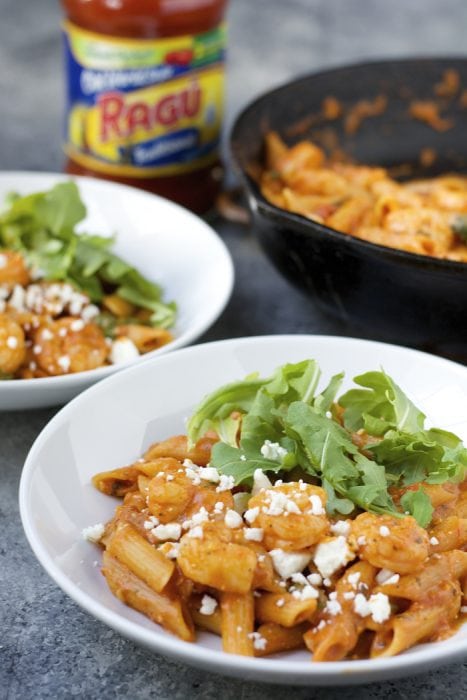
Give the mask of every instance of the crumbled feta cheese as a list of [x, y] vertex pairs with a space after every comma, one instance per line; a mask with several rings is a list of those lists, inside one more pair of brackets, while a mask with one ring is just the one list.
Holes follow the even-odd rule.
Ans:
[[299, 572], [295, 573], [290, 577], [293, 582], [303, 586], [308, 584], [307, 578], [303, 573]]
[[255, 541], [259, 542], [263, 540], [264, 533], [263, 529], [259, 528], [244, 528], [243, 533], [244, 531], [244, 536], [246, 540]]
[[33, 346], [33, 353], [36, 354], [40, 354], [42, 351], [42, 347], [39, 345], [37, 344]]
[[432, 536], [429, 541], [432, 546], [435, 546], [439, 544], [439, 540], [434, 536]]
[[68, 372], [70, 368], [71, 362], [70, 357], [67, 355], [63, 355], [58, 358], [57, 363], [64, 372]]
[[204, 615], [209, 616], [213, 614], [218, 604], [216, 599], [206, 594], [202, 598], [200, 607], [199, 612]]
[[289, 499], [286, 504], [286, 512], [289, 513], [301, 514], [301, 513], [300, 509], [294, 500], [290, 499]]
[[215, 503], [214, 509], [214, 513], [216, 514], [220, 514], [224, 510], [225, 506], [224, 502], [220, 501], [219, 501]]
[[285, 599], [283, 598], [279, 598], [275, 603], [277, 607], [283, 607], [285, 603]]
[[53, 333], [48, 328], [44, 328], [41, 333], [41, 339], [47, 341], [54, 339], [53, 338]]
[[266, 638], [262, 637], [263, 636], [259, 633], [257, 632], [253, 632], [248, 634], [248, 638], [252, 639], [253, 641], [253, 645], [254, 649], [259, 650], [263, 650], [266, 648], [267, 642]]
[[286, 494], [280, 491], [276, 491], [269, 488], [266, 492], [265, 505], [262, 509], [263, 512], [268, 515], [277, 516], [283, 515], [287, 513], [295, 513], [300, 514], [301, 512], [295, 501]]
[[169, 523], [167, 524], [160, 524], [153, 528], [151, 532], [156, 538], [162, 541], [173, 540], [178, 540], [181, 535], [181, 525], [178, 523]]
[[264, 472], [260, 469], [255, 469], [253, 477], [253, 482], [252, 495], [255, 495], [261, 491], [261, 489], [269, 489], [272, 487], [272, 483]]
[[339, 614], [342, 610], [341, 604], [337, 600], [333, 599], [331, 599], [327, 601], [325, 608], [325, 612], [326, 612], [330, 615], [335, 616]]
[[221, 474], [219, 484], [216, 488], [216, 492], [227, 491], [233, 489], [235, 485], [235, 480], [233, 476]]
[[322, 578], [320, 574], [316, 573], [311, 573], [306, 577], [308, 581], [311, 585], [318, 586], [320, 586], [322, 582]]
[[388, 527], [384, 525], [379, 528], [379, 532], [382, 537], [386, 537], [390, 535], [390, 531]]
[[169, 482], [174, 480], [174, 475], [172, 474], [166, 474], [166, 481]]
[[366, 617], [370, 615], [373, 621], [377, 623], [381, 623], [385, 621], [390, 617], [391, 611], [389, 599], [385, 594], [379, 593], [371, 595], [369, 599], [367, 599], [360, 593], [355, 596], [353, 608], [356, 613], [362, 617]]
[[357, 538], [357, 545], [362, 547], [366, 545], [367, 543], [366, 537], [363, 535], [362, 535]]
[[99, 309], [96, 305], [90, 304], [88, 304], [81, 312], [81, 318], [86, 322], [90, 321], [94, 318], [100, 313]]
[[157, 526], [159, 522], [158, 518], [152, 515], [143, 523], [144, 528], [148, 530], [150, 530]]
[[388, 569], [384, 568], [380, 570], [376, 576], [376, 580], [378, 584], [382, 585], [383, 584], [391, 578], [394, 574], [394, 572]]
[[188, 536], [192, 538], [203, 539], [203, 531], [202, 527], [199, 525], [188, 531], [187, 536]]
[[331, 525], [330, 528], [333, 533], [337, 535], [348, 536], [351, 527], [349, 522], [345, 520], [339, 520]]
[[216, 468], [212, 467], [206, 467], [204, 468], [200, 468], [198, 474], [199, 472], [199, 477], [203, 480], [208, 481], [214, 483], [219, 483], [220, 477], [219, 473]]
[[362, 617], [367, 617], [370, 613], [369, 601], [367, 599], [363, 594], [359, 593], [355, 597], [353, 607], [355, 613]]
[[326, 587], [330, 587], [332, 584], [332, 582], [330, 578], [326, 577], [323, 580], [323, 585]]
[[287, 455], [287, 450], [279, 445], [280, 444], [276, 442], [272, 442], [269, 440], [265, 440], [260, 450], [262, 456], [266, 459], [272, 460], [273, 461], [282, 462], [283, 458]]
[[390, 617], [391, 613], [391, 609], [389, 600], [388, 596], [382, 593], [377, 593], [370, 596], [370, 608], [371, 612], [372, 620], [377, 623], [382, 623]]
[[16, 311], [21, 312], [26, 310], [25, 308], [26, 292], [24, 288], [20, 285], [16, 284], [13, 289], [13, 291], [8, 301], [9, 306], [15, 309]]
[[317, 626], [316, 625], [316, 629], [320, 631], [321, 630], [326, 626], [327, 622], [325, 620], [321, 620]]
[[193, 514], [190, 520], [190, 527], [193, 526], [200, 525], [205, 522], [209, 520], [209, 513], [203, 505], [197, 512]]
[[226, 526], [232, 529], [238, 528], [242, 525], [243, 521], [241, 516], [234, 510], [228, 509], [225, 516], [224, 521]]
[[180, 547], [180, 543], [178, 542], [174, 542], [171, 547], [166, 553], [166, 557], [170, 559], [177, 559], [179, 553]]
[[400, 579], [400, 575], [396, 573], [395, 573], [388, 579], [384, 581], [382, 585], [394, 585], [398, 583]]
[[103, 535], [105, 530], [105, 526], [101, 523], [97, 523], [97, 524], [87, 527], [82, 530], [82, 534], [83, 538], [91, 542], [97, 543]]
[[194, 485], [200, 485], [201, 481], [199, 474], [199, 470], [200, 468], [189, 459], [185, 459], [183, 462], [183, 466], [185, 467], [185, 475], [191, 480]]
[[351, 600], [355, 598], [356, 593], [352, 591], [348, 591], [343, 593], [343, 598], [346, 600]]
[[7, 264], [8, 260], [7, 256], [4, 254], [0, 254], [0, 269], [5, 268]]
[[81, 319], [76, 319], [72, 321], [70, 325], [70, 329], [74, 332], [78, 332], [84, 329], [85, 325], [84, 321]]
[[325, 514], [325, 510], [322, 503], [321, 498], [316, 494], [312, 494], [309, 498], [311, 505], [311, 513], [317, 516]]
[[301, 590], [296, 590], [292, 592], [292, 596], [296, 599], [302, 601], [313, 599], [317, 599], [319, 596], [319, 592], [313, 587], [309, 585], [305, 585]]
[[348, 547], [345, 537], [339, 535], [337, 538], [321, 543], [316, 547], [313, 560], [320, 574], [324, 577], [328, 577], [344, 566], [355, 557], [354, 553]]
[[9, 336], [8, 338], [7, 336], [6, 344], [8, 348], [12, 349], [16, 349], [18, 346], [18, 339], [14, 336]]
[[467, 613], [467, 606], [461, 606], [460, 609], [460, 613], [465, 614]]
[[305, 491], [307, 488], [307, 484], [301, 479], [300, 478], [298, 482], [299, 486], [299, 490], [301, 491]]
[[356, 590], [361, 577], [361, 573], [357, 571], [352, 573], [347, 576], [347, 580], [352, 587]]
[[237, 513], [242, 514], [245, 512], [248, 506], [248, 502], [250, 498], [250, 494], [246, 492], [240, 492], [233, 495], [234, 505], [234, 509]]
[[246, 521], [250, 524], [251, 524], [255, 521], [259, 514], [259, 507], [249, 508], [244, 514], [244, 517]]
[[132, 361], [139, 357], [139, 353], [138, 349], [131, 339], [125, 337], [121, 337], [113, 341], [110, 353], [110, 360], [112, 364], [120, 364]]
[[295, 573], [301, 572], [308, 564], [311, 559], [311, 555], [299, 552], [285, 552], [284, 550], [277, 548], [269, 552], [272, 559], [274, 568], [279, 575], [284, 579], [290, 578]]
[[240, 461], [247, 461], [247, 459], [245, 455], [243, 453], [240, 457]]

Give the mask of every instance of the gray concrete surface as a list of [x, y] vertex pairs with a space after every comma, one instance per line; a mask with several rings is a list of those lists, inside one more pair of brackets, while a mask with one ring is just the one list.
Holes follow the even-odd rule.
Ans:
[[[346, 689], [294, 689], [226, 679], [176, 664], [136, 647], [78, 609], [40, 569], [23, 536], [17, 506], [18, 483], [23, 461], [33, 440], [55, 410], [0, 415], [0, 699], [17, 700], [77, 698], [94, 699], [199, 698], [233, 700], [280, 700], [290, 693], [295, 699], [318, 698], [323, 700], [388, 699], [458, 700], [467, 697], [467, 667], [459, 665], [411, 679]], [[254, 95], [297, 74], [322, 67], [369, 57], [466, 52], [467, 4], [462, 0], [325, 0], [232, 0], [230, 12], [230, 39], [228, 125], [243, 104]], [[0, 0], [0, 169], [60, 170], [62, 159], [60, 147], [62, 97], [59, 15], [56, 0]], [[214, 223], [232, 252], [238, 272], [234, 295], [224, 315], [202, 340], [257, 334], [306, 332], [348, 334], [353, 331], [321, 316], [311, 304], [286, 284], [263, 257], [248, 230], [218, 221]]]

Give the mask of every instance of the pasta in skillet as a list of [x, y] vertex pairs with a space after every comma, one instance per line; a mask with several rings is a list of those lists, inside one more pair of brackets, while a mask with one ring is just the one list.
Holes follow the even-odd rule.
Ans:
[[[250, 656], [263, 656], [299, 648], [309, 649], [315, 662], [394, 655], [420, 642], [439, 641], [454, 633], [464, 612], [467, 589], [467, 453], [457, 437], [439, 430], [424, 431], [422, 414], [383, 372], [371, 372], [354, 380], [366, 389], [354, 389], [335, 400], [342, 376], [337, 374], [321, 394], [314, 393], [317, 377], [314, 360], [281, 367], [269, 381], [252, 377], [214, 392], [202, 402], [189, 422], [189, 436], [175, 436], [153, 445], [134, 464], [95, 475], [92, 484], [103, 493], [123, 499], [109, 523], [88, 528], [82, 534], [104, 548], [102, 572], [114, 595], [185, 641], [195, 641], [197, 627], [219, 635], [225, 652]], [[296, 426], [296, 441], [279, 437], [279, 424], [275, 425], [276, 442], [264, 438], [266, 418], [295, 421], [297, 412], [307, 412], [306, 456], [302, 455]], [[395, 439], [399, 446], [403, 440], [426, 450], [416, 467], [408, 465], [403, 472], [390, 461]], [[457, 461], [435, 468], [431, 459], [448, 437]], [[313, 453], [319, 439], [333, 456], [328, 470], [323, 451], [315, 465]], [[249, 431], [254, 424], [261, 437], [254, 448]], [[421, 476], [429, 451], [430, 475]], [[343, 456], [336, 447], [349, 439]], [[405, 428], [398, 434], [395, 423]], [[338, 470], [341, 486], [334, 480]], [[362, 419], [368, 427], [357, 427]]]
[[384, 168], [326, 160], [324, 151], [311, 142], [303, 141], [288, 148], [273, 131], [266, 138], [266, 166], [260, 178], [261, 192], [270, 202], [283, 209], [300, 214], [318, 223], [376, 244], [395, 248], [415, 253], [467, 263], [467, 177], [459, 175], [446, 175], [424, 180], [414, 180], [401, 183], [391, 178]]

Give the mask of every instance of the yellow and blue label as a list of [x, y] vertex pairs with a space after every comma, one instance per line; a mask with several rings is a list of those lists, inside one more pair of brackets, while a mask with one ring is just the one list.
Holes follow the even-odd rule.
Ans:
[[90, 32], [70, 23], [64, 24], [66, 66], [68, 79], [65, 152], [77, 163], [98, 172], [127, 177], [152, 177], [181, 174], [208, 165], [217, 159], [223, 112], [224, 85], [225, 25], [201, 34], [151, 40], [114, 38]]

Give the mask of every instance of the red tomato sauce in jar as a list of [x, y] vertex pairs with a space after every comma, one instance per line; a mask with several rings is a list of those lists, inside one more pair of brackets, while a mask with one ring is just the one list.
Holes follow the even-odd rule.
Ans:
[[143, 188], [174, 200], [199, 213], [205, 212], [212, 206], [220, 188], [222, 173], [219, 157], [220, 136], [223, 112], [224, 70], [226, 32], [223, 20], [228, 0], [61, 0], [67, 18], [64, 24], [64, 44], [67, 81], [67, 101], [65, 131], [66, 168], [68, 173], [93, 175]]

